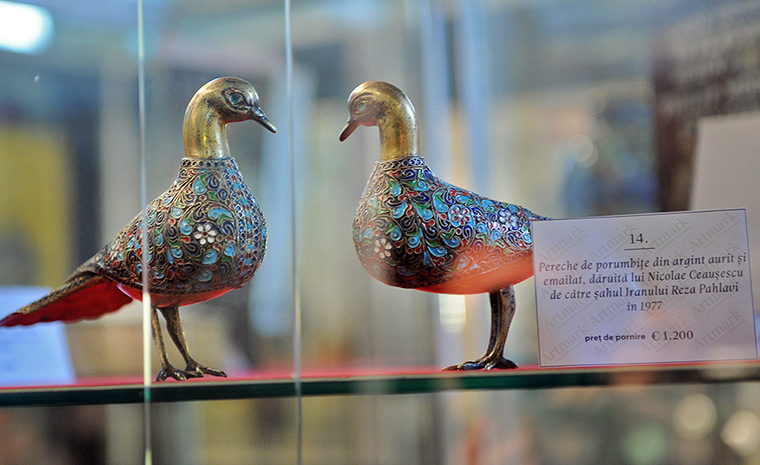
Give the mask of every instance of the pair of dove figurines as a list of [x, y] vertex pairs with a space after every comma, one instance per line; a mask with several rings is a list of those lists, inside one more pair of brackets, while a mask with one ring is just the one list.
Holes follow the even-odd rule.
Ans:
[[[229, 151], [225, 130], [226, 123], [254, 120], [273, 133], [277, 131], [260, 107], [257, 92], [251, 84], [239, 78], [227, 77], [214, 80], [200, 88], [188, 105], [184, 120], [185, 153], [176, 182], [154, 200], [99, 252], [75, 270], [62, 286], [1, 320], [0, 326], [28, 325], [48, 321], [77, 321], [115, 311], [134, 299], [143, 299], [143, 263], [147, 261], [147, 280], [152, 308], [151, 327], [162, 367], [156, 380], [226, 375], [223, 371], [203, 366], [190, 357], [179, 316], [178, 307], [208, 300], [247, 284], [259, 267], [266, 249], [265, 219]], [[353, 239], [360, 262], [371, 275], [388, 285], [451, 294], [489, 293], [492, 313], [491, 332], [487, 351], [479, 359], [462, 363], [446, 370], [499, 369], [517, 367], [503, 356], [506, 338], [515, 310], [513, 285], [533, 275], [530, 221], [546, 219], [519, 206], [495, 201], [446, 183], [435, 176], [419, 153], [418, 128], [413, 105], [401, 90], [385, 82], [368, 81], [353, 89], [348, 101], [350, 116], [339, 140], [343, 141], [359, 126], [378, 126], [381, 138], [380, 157], [361, 198], [353, 224]], [[187, 364], [183, 370], [169, 364], [158, 319], [158, 310], [165, 316], [167, 330]]]

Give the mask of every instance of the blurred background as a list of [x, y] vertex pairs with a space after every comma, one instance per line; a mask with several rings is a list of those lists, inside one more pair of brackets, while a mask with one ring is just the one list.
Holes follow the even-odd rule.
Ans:
[[[361, 128], [343, 144], [337, 138], [347, 117], [346, 98], [364, 80], [385, 80], [403, 89], [414, 103], [420, 124], [422, 153], [435, 174], [455, 184], [556, 218], [690, 209], [701, 118], [744, 115], [760, 110], [760, 1], [650, 0], [291, 0], [292, 49], [286, 50], [285, 5], [281, 0], [110, 0], [33, 0], [24, 4], [0, 2], [0, 295], [32, 286], [58, 286], [79, 263], [96, 253], [140, 210], [141, 128], [145, 135], [146, 199], [157, 197], [175, 179], [182, 154], [182, 119], [187, 102], [201, 85], [215, 77], [234, 74], [255, 84], [264, 109], [280, 131], [274, 136], [252, 122], [228, 126], [229, 146], [266, 217], [269, 235], [267, 255], [255, 278], [241, 290], [182, 310], [190, 348], [198, 359], [235, 377], [295, 372], [294, 338], [300, 336], [302, 371], [401, 370], [446, 366], [476, 357], [484, 350], [489, 328], [488, 296], [441, 296], [387, 287], [368, 276], [356, 258], [351, 237], [352, 216], [380, 150], [376, 128]], [[755, 383], [659, 386], [304, 398], [302, 408], [304, 464], [760, 464], [760, 389]], [[296, 463], [299, 421], [297, 399], [160, 403], [149, 410], [156, 464]], [[138, 405], [0, 409], [0, 464], [140, 464], [143, 456], [143, 409]], [[104, 383], [141, 378], [141, 306], [133, 305], [102, 319], [59, 327], [70, 353], [71, 375], [63, 384], [87, 380]], [[507, 345], [507, 356], [525, 367], [538, 364], [533, 281], [517, 285], [518, 311]], [[736, 192], [728, 182], [725, 208], [747, 206], [753, 191]], [[145, 80], [138, 75], [139, 38], [144, 41]], [[293, 56], [292, 95], [286, 81], [286, 53]], [[145, 125], [140, 125], [139, 84], [145, 91]], [[294, 331], [294, 309], [299, 305], [301, 331]]]

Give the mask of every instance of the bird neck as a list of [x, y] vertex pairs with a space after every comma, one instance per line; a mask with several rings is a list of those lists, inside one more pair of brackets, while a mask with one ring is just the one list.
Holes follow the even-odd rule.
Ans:
[[185, 156], [189, 158], [212, 159], [227, 157], [230, 153], [225, 130], [226, 123], [221, 121], [216, 113], [204, 105], [199, 105], [188, 108], [185, 115], [183, 133]]
[[378, 120], [381, 143], [380, 161], [387, 161], [405, 157], [411, 155], [419, 154], [419, 132], [414, 110], [410, 107], [404, 105], [400, 105], [399, 111], [390, 111], [382, 118]]

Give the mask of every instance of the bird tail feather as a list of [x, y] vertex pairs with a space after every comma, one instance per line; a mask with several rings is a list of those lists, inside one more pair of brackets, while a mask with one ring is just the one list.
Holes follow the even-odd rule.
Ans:
[[62, 286], [54, 290], [44, 297], [21, 308], [0, 321], [0, 326], [30, 325], [40, 322], [58, 321], [71, 322], [86, 319], [94, 319], [106, 313], [115, 311], [131, 301], [132, 299], [120, 291], [116, 283], [100, 275], [88, 273], [73, 277]]

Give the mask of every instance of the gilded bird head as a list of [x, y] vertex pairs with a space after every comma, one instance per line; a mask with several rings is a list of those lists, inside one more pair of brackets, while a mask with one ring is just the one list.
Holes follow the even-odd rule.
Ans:
[[380, 81], [367, 81], [356, 87], [351, 93], [348, 100], [349, 118], [343, 131], [340, 136], [341, 141], [345, 140], [359, 125], [366, 126], [374, 126], [380, 124], [380, 121], [388, 118], [415, 119], [415, 113], [413, 105], [403, 91], [391, 84]]
[[223, 124], [251, 120], [258, 122], [268, 130], [274, 133], [278, 130], [269, 120], [259, 105], [259, 97], [253, 85], [242, 79], [234, 77], [222, 77], [210, 81], [198, 90], [188, 106], [186, 116], [198, 107], [215, 114]]
[[348, 100], [349, 117], [340, 137], [341, 142], [347, 139], [358, 126], [379, 126], [381, 135], [381, 159], [389, 159], [418, 153], [418, 131], [415, 110], [410, 100], [403, 91], [391, 84], [380, 81], [367, 81], [356, 87], [351, 93]]
[[183, 135], [185, 146], [185, 156], [199, 158], [220, 158], [229, 155], [225, 129], [227, 123], [238, 122], [252, 120], [257, 122], [273, 133], [277, 131], [276, 127], [271, 123], [260, 107], [258, 94], [253, 86], [248, 82], [242, 79], [234, 77], [223, 77], [212, 80], [200, 88], [193, 97], [187, 107], [184, 119]]

